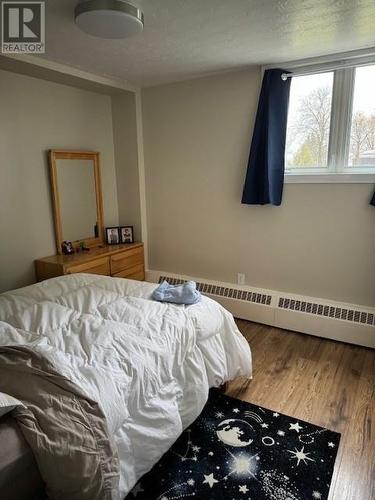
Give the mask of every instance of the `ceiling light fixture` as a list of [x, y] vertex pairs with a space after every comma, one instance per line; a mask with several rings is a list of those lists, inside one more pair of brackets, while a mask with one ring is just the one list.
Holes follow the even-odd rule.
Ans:
[[144, 16], [142, 11], [133, 5], [123, 0], [87, 0], [78, 4], [75, 9], [75, 22], [84, 32], [98, 37], [114, 39], [123, 38], [142, 32], [144, 23]]

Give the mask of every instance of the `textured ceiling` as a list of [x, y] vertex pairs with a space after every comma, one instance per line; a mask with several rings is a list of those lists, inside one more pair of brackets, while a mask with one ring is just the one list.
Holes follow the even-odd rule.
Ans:
[[45, 58], [70, 65], [103, 76], [115, 77], [136, 85], [147, 86], [176, 81], [220, 71], [241, 68], [254, 64], [267, 64], [362, 48], [375, 46], [375, 0], [142, 0], [132, 2], [143, 9], [145, 16], [145, 28], [142, 34], [123, 40], [106, 40], [92, 37], [80, 31], [74, 23], [73, 14], [77, 0], [47, 0], [46, 53]]

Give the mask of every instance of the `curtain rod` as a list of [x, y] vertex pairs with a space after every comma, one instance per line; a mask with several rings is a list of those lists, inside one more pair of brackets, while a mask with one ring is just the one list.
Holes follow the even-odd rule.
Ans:
[[335, 64], [325, 63], [315, 65], [308, 66], [303, 69], [299, 72], [297, 68], [296, 71], [291, 70], [291, 72], [287, 73], [282, 73], [280, 78], [284, 81], [295, 76], [301, 76], [328, 72], [341, 69], [354, 68], [352, 67], [375, 65], [375, 58], [371, 61], [361, 62], [353, 60], [351, 61], [342, 61], [341, 63], [337, 62]]

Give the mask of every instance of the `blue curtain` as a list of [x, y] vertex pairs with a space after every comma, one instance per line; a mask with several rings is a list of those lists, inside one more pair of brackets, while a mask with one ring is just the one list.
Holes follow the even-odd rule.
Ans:
[[370, 202], [371, 205], [375, 206], [375, 191], [374, 194]]
[[287, 119], [291, 78], [284, 80], [280, 76], [288, 71], [280, 69], [265, 70], [262, 84], [255, 123], [242, 199], [243, 204], [268, 204], [281, 205], [284, 180], [284, 161]]

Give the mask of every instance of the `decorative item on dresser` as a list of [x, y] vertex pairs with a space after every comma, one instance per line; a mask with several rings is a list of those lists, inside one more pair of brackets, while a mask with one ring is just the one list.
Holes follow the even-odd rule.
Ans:
[[86, 253], [78, 253], [71, 255], [56, 255], [35, 260], [36, 273], [38, 281], [67, 274], [82, 273], [87, 273], [126, 278], [138, 280], [144, 280], [145, 276], [144, 265], [144, 254], [143, 243], [135, 243], [131, 244], [114, 245], [95, 248]]
[[108, 245], [116, 245], [120, 243], [119, 230], [119, 228], [117, 227], [109, 227], [105, 229], [107, 246]]
[[120, 243], [134, 243], [134, 233], [133, 226], [122, 226], [119, 228], [120, 232]]

